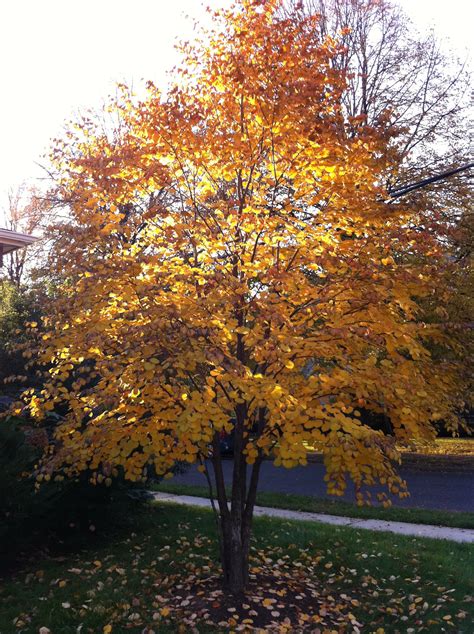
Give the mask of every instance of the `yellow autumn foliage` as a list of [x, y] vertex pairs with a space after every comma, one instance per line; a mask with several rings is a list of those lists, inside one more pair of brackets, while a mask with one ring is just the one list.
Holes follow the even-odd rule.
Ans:
[[[288, 468], [306, 463], [308, 447], [317, 444], [324, 452], [329, 492], [343, 493], [348, 475], [359, 487], [381, 479], [389, 489], [404, 490], [392, 465], [398, 458], [394, 440], [433, 439], [432, 421], [449, 415], [452, 399], [460, 390], [449, 361], [434, 366], [426, 344], [434, 340], [448, 344], [436, 326], [421, 322], [417, 299], [433, 293], [442, 256], [441, 226], [428, 210], [386, 203], [385, 177], [397, 154], [396, 138], [385, 122], [378, 128], [359, 125], [356, 136], [345, 121], [340, 99], [345, 88], [345, 76], [330, 66], [338, 45], [331, 41], [315, 43], [316, 17], [277, 17], [278, 0], [264, 3], [241, 0], [235, 8], [215, 15], [215, 31], [198, 43], [185, 45], [175, 85], [164, 94], [150, 83], [145, 99], [136, 101], [125, 87], [109, 106], [117, 127], [106, 131], [98, 122], [85, 119], [54, 147], [52, 157], [57, 176], [56, 196], [68, 205], [70, 218], [53, 258], [65, 281], [34, 353], [48, 377], [41, 394], [25, 395], [34, 417], [60, 406], [68, 412], [56, 431], [54, 449], [43, 461], [43, 470], [72, 474], [90, 468], [108, 475], [120, 467], [131, 481], [143, 478], [149, 465], [166, 475], [177, 461], [196, 462], [211, 457], [217, 470], [219, 436], [235, 430], [237, 459], [257, 467], [265, 456]], [[389, 437], [365, 424], [360, 408], [389, 416], [393, 437]]]

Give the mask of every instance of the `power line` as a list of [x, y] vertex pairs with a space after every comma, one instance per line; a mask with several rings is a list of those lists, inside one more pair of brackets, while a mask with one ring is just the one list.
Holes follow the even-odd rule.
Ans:
[[389, 198], [394, 199], [403, 196], [410, 192], [427, 186], [428, 185], [450, 177], [456, 174], [470, 169], [474, 167], [474, 161], [458, 168], [454, 169], [423, 179], [419, 181], [393, 189], [389, 188]]

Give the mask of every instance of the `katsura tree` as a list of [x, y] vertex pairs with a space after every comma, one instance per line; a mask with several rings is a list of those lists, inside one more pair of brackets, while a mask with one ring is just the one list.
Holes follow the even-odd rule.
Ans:
[[[113, 125], [84, 118], [54, 147], [52, 159], [57, 173], [56, 197], [69, 207], [70, 222], [63, 226], [51, 261], [64, 279], [61, 297], [54, 302], [32, 356], [46, 371], [43, 391], [27, 395], [31, 413], [40, 418], [55, 407], [67, 412], [42, 463], [39, 479], [72, 476], [90, 469], [96, 482], [108, 481], [120, 472], [135, 482], [145, 477], [151, 465], [158, 474], [169, 474], [177, 460], [201, 465], [215, 496], [225, 586], [236, 595], [245, 591], [252, 520], [262, 460], [287, 468], [306, 464], [309, 448], [316, 445], [323, 451], [328, 492], [342, 495], [348, 479], [355, 481], [359, 503], [366, 501], [370, 485], [380, 481], [390, 493], [405, 494], [406, 486], [396, 473], [396, 439], [433, 438], [433, 421], [449, 416], [451, 398], [460, 389], [449, 361], [434, 367], [425, 343], [444, 338], [436, 326], [420, 322], [417, 298], [432, 294], [442, 262], [441, 227], [433, 214], [403, 204], [387, 205], [383, 183], [398, 158], [396, 132], [382, 116], [378, 125], [368, 126], [358, 118], [346, 121], [342, 112], [346, 78], [330, 61], [338, 52], [337, 41], [315, 39], [319, 19], [299, 12], [280, 18], [280, 1], [241, 0], [231, 9], [213, 14], [213, 27], [197, 41], [182, 46], [183, 64], [174, 71], [174, 85], [164, 94], [150, 84], [146, 97], [136, 100], [125, 87], [109, 106]], [[221, 433], [234, 435], [234, 459], [230, 495], [226, 492], [219, 446]], [[388, 413], [393, 428], [391, 437], [365, 424], [360, 410]]]

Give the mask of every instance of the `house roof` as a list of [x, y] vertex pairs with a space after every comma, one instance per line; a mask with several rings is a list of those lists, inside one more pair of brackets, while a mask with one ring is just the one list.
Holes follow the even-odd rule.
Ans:
[[0, 250], [4, 255], [17, 249], [28, 245], [39, 239], [33, 236], [20, 233], [6, 229], [0, 228]]

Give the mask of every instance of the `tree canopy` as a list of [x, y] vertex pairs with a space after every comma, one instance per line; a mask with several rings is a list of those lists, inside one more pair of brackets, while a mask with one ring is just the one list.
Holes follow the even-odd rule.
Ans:
[[[393, 441], [433, 437], [435, 420], [449, 417], [453, 398], [460, 388], [448, 357], [433, 365], [427, 343], [449, 344], [437, 325], [422, 322], [417, 299], [432, 295], [443, 259], [441, 216], [417, 206], [386, 204], [385, 178], [399, 158], [399, 144], [387, 116], [368, 126], [364, 117], [347, 117], [343, 110], [347, 76], [331, 62], [339, 50], [336, 40], [315, 38], [320, 18], [297, 11], [282, 17], [280, 1], [241, 0], [232, 9], [214, 13], [212, 30], [195, 43], [182, 45], [183, 63], [175, 72], [175, 83], [165, 94], [149, 83], [147, 97], [137, 101], [125, 87], [109, 106], [116, 126], [106, 128], [92, 119], [83, 119], [52, 152], [58, 179], [55, 195], [69, 206], [71, 219], [54, 254], [56, 268], [63, 272], [64, 286], [39, 337], [36, 357], [45, 368], [47, 379], [42, 393], [29, 394], [29, 406], [36, 417], [61, 406], [66, 412], [39, 478], [91, 469], [99, 482], [122, 470], [130, 480], [143, 479], [150, 465], [163, 475], [179, 460], [213, 465], [227, 570], [245, 561], [260, 464], [266, 457], [287, 468], [306, 463], [309, 445], [323, 449], [329, 493], [343, 493], [348, 476], [355, 482], [361, 502], [365, 486], [380, 480], [393, 493], [405, 490], [392, 465], [397, 456]], [[228, 510], [219, 452], [220, 434], [234, 433], [235, 450], [231, 505]], [[386, 413], [392, 423], [391, 437], [365, 423], [362, 412]], [[236, 591], [245, 584], [245, 571], [239, 578], [228, 576], [229, 585]]]

